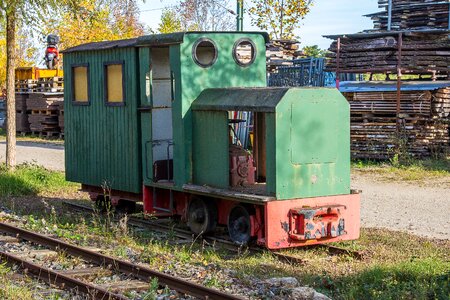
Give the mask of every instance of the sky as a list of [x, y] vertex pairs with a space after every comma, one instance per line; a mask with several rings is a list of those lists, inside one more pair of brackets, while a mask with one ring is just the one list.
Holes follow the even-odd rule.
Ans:
[[[314, 0], [314, 4], [305, 19], [300, 22], [300, 28], [294, 32], [300, 39], [302, 46], [317, 45], [321, 48], [325, 49], [329, 47], [331, 40], [321, 37], [324, 35], [350, 33], [355, 33], [365, 29], [370, 29], [374, 26], [371, 20], [363, 15], [379, 11], [380, 10], [377, 6], [377, 0]], [[141, 14], [141, 21], [148, 25], [152, 29], [156, 30], [160, 21], [162, 8], [175, 5], [178, 1], [174, 0], [148, 0], [144, 3], [140, 4]], [[258, 28], [251, 25], [250, 18], [248, 15], [244, 15], [244, 30], [258, 30]], [[216, 0], [232, 10], [236, 9], [236, 0]], [[243, 0], [249, 3], [251, 0]]]

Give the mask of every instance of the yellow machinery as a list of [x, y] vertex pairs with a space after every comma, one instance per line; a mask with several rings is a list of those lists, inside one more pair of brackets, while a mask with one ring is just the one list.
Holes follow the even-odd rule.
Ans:
[[40, 69], [36, 67], [19, 67], [21, 68], [16, 68], [15, 72], [15, 76], [16, 80], [24, 80], [33, 79], [33, 80], [42, 78], [63, 77], [63, 70], [58, 70]]

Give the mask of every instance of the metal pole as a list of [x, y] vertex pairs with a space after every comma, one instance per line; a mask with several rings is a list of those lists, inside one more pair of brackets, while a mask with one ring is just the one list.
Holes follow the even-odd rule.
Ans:
[[388, 26], [387, 30], [390, 31], [391, 31], [392, 17], [392, 0], [389, 0], [388, 5]]
[[243, 31], [243, 17], [244, 7], [243, 9], [244, 4], [244, 0], [237, 0], [237, 18], [236, 16], [237, 23], [236, 30], [239, 31]]
[[336, 70], [336, 87], [339, 91], [340, 85], [340, 56], [341, 44], [341, 40], [340, 36], [337, 40], [337, 53]]

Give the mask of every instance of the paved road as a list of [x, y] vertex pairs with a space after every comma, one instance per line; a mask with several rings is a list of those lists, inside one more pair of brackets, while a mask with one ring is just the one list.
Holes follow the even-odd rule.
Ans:
[[[64, 171], [64, 145], [47, 144], [41, 143], [27, 142], [17, 141], [17, 153], [16, 155], [17, 163], [22, 163], [27, 162], [34, 163], [45, 166], [45, 167], [53, 170]], [[6, 151], [6, 145], [5, 141], [0, 141], [0, 161], [3, 162], [5, 161]]]
[[[362, 198], [361, 217], [363, 227], [381, 227], [405, 231], [424, 236], [445, 239], [450, 239], [450, 179], [432, 187], [425, 185], [421, 186], [400, 182], [390, 182], [357, 172], [352, 177], [352, 188], [363, 190]], [[17, 151], [18, 162], [34, 162], [55, 170], [64, 170], [64, 148], [60, 145], [53, 145], [25, 142], [18, 142]], [[4, 161], [5, 155], [5, 142], [0, 142], [0, 161]]]

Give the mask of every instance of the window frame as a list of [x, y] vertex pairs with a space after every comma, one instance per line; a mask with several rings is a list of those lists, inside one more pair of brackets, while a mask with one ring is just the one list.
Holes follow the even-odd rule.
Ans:
[[[197, 39], [195, 43], [193, 44], [192, 49], [192, 58], [195, 63], [202, 68], [206, 69], [211, 67], [217, 62], [219, 54], [218, 52], [217, 44], [211, 39], [206, 37], [202, 37], [198, 39]], [[208, 42], [212, 44], [214, 48], [214, 57], [212, 61], [208, 64], [201, 64], [197, 56], [197, 50], [198, 46], [203, 42]]]
[[[90, 68], [89, 63], [79, 63], [75, 64], [70, 64], [71, 70], [71, 101], [72, 105], [81, 106], [89, 106], [91, 103], [90, 82]], [[78, 67], [86, 67], [87, 79], [87, 97], [88, 97], [87, 101], [76, 101], [75, 98], [75, 74], [74, 69]]]
[[[104, 102], [106, 106], [117, 106], [115, 107], [125, 106], [126, 101], [126, 97], [125, 78], [126, 78], [125, 73], [125, 61], [123, 60], [120, 60], [116, 61], [108, 61], [103, 63], [104, 87]], [[120, 102], [109, 102], [108, 99], [108, 75], [107, 68], [111, 65], [121, 65], [122, 67], [122, 101]]]
[[[233, 58], [238, 65], [244, 68], [247, 67], [251, 66], [255, 61], [257, 56], [257, 50], [256, 45], [251, 38], [239, 38], [235, 43], [233, 47], [232, 54]], [[253, 48], [254, 54], [251, 59], [248, 63], [243, 63], [240, 61], [239, 60], [237, 56], [237, 47], [244, 42], [248, 42], [251, 46]]]

